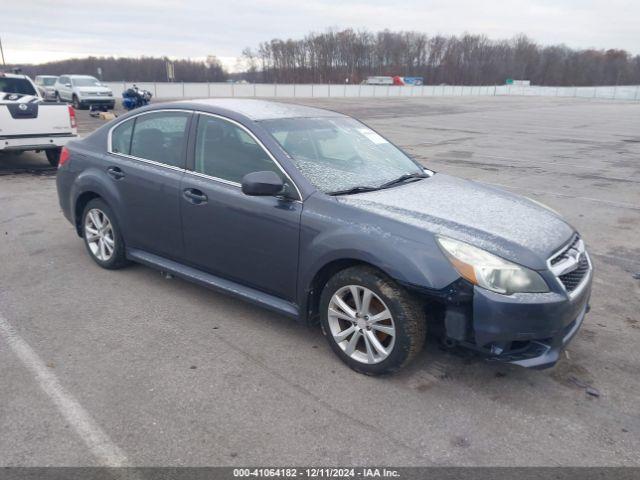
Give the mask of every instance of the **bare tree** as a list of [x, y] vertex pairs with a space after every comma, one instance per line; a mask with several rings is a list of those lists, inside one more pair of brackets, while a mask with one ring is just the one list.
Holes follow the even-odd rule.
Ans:
[[483, 35], [466, 33], [459, 37], [437, 35], [432, 37], [420, 32], [395, 32], [388, 30], [375, 33], [347, 29], [342, 31], [330, 30], [320, 33], [311, 33], [302, 39], [273, 40], [261, 43], [255, 53], [248, 49], [244, 55], [261, 73], [246, 77], [283, 83], [300, 82], [359, 82], [371, 75], [423, 76], [426, 84], [502, 84], [507, 78], [526, 79], [541, 85], [592, 85], [640, 83], [640, 58], [622, 50], [573, 50], [563, 45], [542, 47], [524, 35], [519, 35], [509, 40], [492, 40]]

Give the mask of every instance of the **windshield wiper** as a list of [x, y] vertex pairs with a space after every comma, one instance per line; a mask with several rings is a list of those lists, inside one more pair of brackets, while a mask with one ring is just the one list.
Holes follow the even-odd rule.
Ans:
[[380, 189], [384, 189], [404, 182], [411, 179], [426, 178], [430, 176], [423, 172], [416, 172], [404, 174], [397, 178], [383, 184], [378, 187]]
[[379, 187], [363, 186], [356, 186], [348, 189], [329, 192], [326, 194], [334, 196], [339, 195], [347, 195], [360, 193], [378, 190], [381, 188]]
[[329, 195], [345, 195], [354, 194], [373, 191], [384, 189], [404, 182], [411, 179], [426, 178], [430, 176], [426, 173], [415, 172], [404, 174], [397, 178], [376, 187], [368, 186], [356, 186], [348, 189], [331, 192], [326, 193]]

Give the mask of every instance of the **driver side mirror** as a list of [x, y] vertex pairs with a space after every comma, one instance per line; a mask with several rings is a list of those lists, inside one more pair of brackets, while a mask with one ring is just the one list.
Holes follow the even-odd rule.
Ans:
[[241, 185], [243, 194], [253, 196], [274, 196], [283, 192], [284, 186], [283, 179], [273, 171], [260, 171], [249, 173], [243, 177]]

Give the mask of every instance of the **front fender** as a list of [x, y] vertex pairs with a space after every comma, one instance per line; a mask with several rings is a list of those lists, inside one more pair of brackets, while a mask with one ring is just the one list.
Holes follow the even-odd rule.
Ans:
[[346, 207], [335, 202], [316, 199], [312, 196], [305, 204], [302, 222], [299, 281], [299, 298], [302, 304], [317, 274], [325, 265], [338, 260], [354, 260], [364, 262], [375, 266], [400, 283], [409, 284], [429, 289], [440, 290], [456, 280], [459, 275], [443, 255], [432, 234], [409, 225], [398, 223], [361, 210]]

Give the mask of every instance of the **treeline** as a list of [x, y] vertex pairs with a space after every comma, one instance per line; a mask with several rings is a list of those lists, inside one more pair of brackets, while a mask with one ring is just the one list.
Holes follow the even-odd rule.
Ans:
[[[101, 80], [106, 81], [167, 81], [166, 59], [150, 57], [132, 58], [100, 57], [90, 57], [86, 58], [77, 58], [34, 65], [14, 65], [20, 67], [24, 73], [32, 77], [39, 75], [85, 74], [99, 77], [98, 68], [102, 70]], [[176, 81], [193, 82], [214, 82], [225, 81], [228, 75], [219, 62], [214, 59], [209, 59], [207, 63], [190, 60], [178, 60], [172, 61], [174, 68], [174, 77]]]
[[624, 50], [576, 50], [563, 45], [541, 46], [523, 35], [509, 40], [492, 40], [483, 35], [433, 36], [417, 32], [394, 32], [386, 30], [376, 33], [348, 29], [340, 31], [329, 30], [323, 33], [313, 33], [300, 40], [287, 40], [275, 39], [260, 44], [257, 49], [246, 48], [242, 54], [248, 66], [247, 79], [251, 81], [286, 83], [345, 83], [359, 83], [370, 75], [423, 76], [426, 84], [482, 85], [503, 84], [507, 78], [525, 79], [539, 85], [573, 85], [580, 86], [597, 85], [640, 84], [640, 55], [633, 56]]

